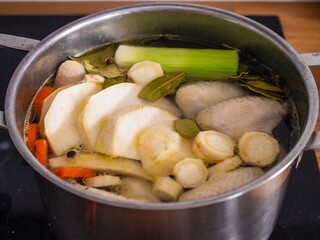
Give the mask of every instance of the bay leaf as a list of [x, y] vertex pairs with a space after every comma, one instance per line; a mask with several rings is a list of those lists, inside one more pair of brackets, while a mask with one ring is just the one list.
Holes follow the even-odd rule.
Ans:
[[88, 72], [88, 73], [93, 74], [98, 74], [107, 78], [114, 78], [119, 76], [123, 76], [127, 73], [127, 69], [125, 68], [118, 68], [114, 65], [113, 64], [109, 65], [105, 64], [96, 64], [92, 65], [88, 60], [84, 60], [83, 62], [84, 66]]
[[127, 82], [126, 80], [126, 76], [118, 76], [120, 77], [110, 78], [106, 78], [104, 82], [103, 89], [104, 89], [113, 85], [119, 84], [120, 83]]
[[185, 80], [186, 73], [184, 72], [171, 72], [173, 73], [168, 73], [161, 77], [154, 79], [143, 88], [138, 95], [141, 99], [142, 98], [146, 99], [152, 102], [155, 102], [162, 97], [163, 97], [169, 94]]
[[69, 56], [70, 59], [81, 63], [82, 62], [86, 60], [90, 62], [90, 64], [94, 65], [97, 64], [106, 64], [106, 60], [109, 58], [115, 57], [114, 56], [115, 50], [115, 46], [114, 44], [110, 44], [110, 45], [105, 46], [95, 49], [84, 54], [79, 57], [71, 57]]
[[196, 122], [190, 119], [179, 119], [174, 121], [174, 127], [177, 133], [183, 137], [188, 138], [194, 138], [200, 131], [199, 127], [197, 126]]
[[264, 81], [241, 81], [242, 83], [253, 87], [256, 88], [268, 91], [277, 92], [284, 92], [283, 90], [278, 87], [272, 85]]
[[255, 88], [255, 87], [240, 83], [238, 84], [240, 85], [247, 88], [252, 91], [256, 93], [260, 94], [266, 97], [277, 100], [282, 100], [286, 97], [284, 95], [274, 92], [270, 91], [262, 90], [264, 89]]

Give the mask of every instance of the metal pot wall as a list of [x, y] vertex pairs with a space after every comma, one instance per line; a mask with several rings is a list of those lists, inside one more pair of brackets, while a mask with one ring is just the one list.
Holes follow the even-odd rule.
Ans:
[[[291, 168], [298, 157], [306, 148], [311, 149], [319, 147], [320, 139], [317, 133], [312, 134], [317, 119], [318, 109], [318, 95], [315, 82], [307, 65], [320, 65], [320, 54], [309, 54], [301, 56], [285, 41], [267, 28], [247, 18], [222, 10], [196, 5], [163, 3], [165, 4], [145, 4], [128, 6], [110, 10], [88, 16], [69, 24], [53, 33], [40, 42], [0, 34], [0, 44], [31, 51], [22, 61], [12, 77], [7, 91], [5, 107], [5, 119], [11, 137], [20, 153], [35, 171], [40, 192], [46, 209], [58, 239], [266, 239], [271, 234], [276, 222], [286, 190]], [[295, 142], [293, 147], [280, 162], [269, 170], [260, 178], [242, 187], [218, 196], [187, 202], [177, 203], [150, 204], [125, 202], [99, 197], [74, 187], [55, 176], [42, 166], [29, 151], [23, 141], [23, 130], [25, 115], [34, 95], [41, 85], [67, 56], [81, 53], [110, 42], [155, 35], [177, 35], [189, 38], [222, 43], [247, 51], [254, 57], [265, 63], [284, 78], [286, 86], [291, 93], [299, 114], [301, 130], [300, 138]], [[6, 128], [1, 111], [0, 117], [2, 126]]]

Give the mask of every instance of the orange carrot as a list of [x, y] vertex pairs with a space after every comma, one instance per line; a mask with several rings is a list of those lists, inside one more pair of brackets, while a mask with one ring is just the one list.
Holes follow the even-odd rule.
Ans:
[[35, 151], [35, 142], [37, 138], [37, 124], [29, 124], [27, 131], [27, 145], [30, 151], [34, 153]]
[[44, 165], [47, 163], [48, 157], [48, 144], [46, 140], [44, 139], [39, 139], [35, 141], [36, 157], [41, 164]]
[[94, 170], [86, 169], [82, 169], [70, 167], [62, 167], [64, 168], [57, 169], [52, 171], [53, 173], [59, 177], [64, 178], [79, 178], [90, 177], [95, 176], [95, 172]]
[[44, 87], [43, 87], [37, 95], [34, 101], [35, 112], [37, 117], [39, 118], [41, 114], [41, 111], [44, 100], [56, 89], [54, 87], [46, 86]]

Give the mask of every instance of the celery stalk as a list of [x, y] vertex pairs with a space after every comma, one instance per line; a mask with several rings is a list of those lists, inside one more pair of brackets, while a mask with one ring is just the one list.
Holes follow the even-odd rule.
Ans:
[[218, 79], [226, 78], [230, 76], [236, 76], [237, 74], [239, 61], [238, 52], [235, 50], [202, 49], [173, 48], [151, 47], [120, 45], [116, 51], [115, 58], [116, 63], [122, 67], [130, 67], [134, 64], [141, 61], [148, 60], [160, 63], [163, 69], [166, 73], [171, 72], [186, 72], [187, 77]]

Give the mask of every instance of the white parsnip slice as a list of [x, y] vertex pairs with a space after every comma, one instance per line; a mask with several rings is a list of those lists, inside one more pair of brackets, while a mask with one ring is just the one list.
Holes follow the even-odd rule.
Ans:
[[193, 153], [199, 158], [209, 163], [213, 163], [221, 161], [234, 155], [235, 141], [228, 136], [222, 133], [214, 131], [202, 131], [195, 137], [192, 148]]
[[240, 166], [242, 162], [238, 155], [234, 157], [230, 158], [229, 158], [222, 161], [209, 168], [209, 176], [210, 178], [215, 177], [217, 177], [230, 171], [235, 169], [239, 166]]
[[82, 83], [64, 89], [57, 94], [52, 102], [45, 116], [44, 121], [44, 132], [51, 147], [55, 154], [59, 156], [65, 153], [69, 149], [81, 143], [81, 139], [78, 131], [77, 124], [78, 118], [83, 108], [87, 101], [87, 97], [91, 96], [101, 90], [102, 86], [98, 84], [90, 83]]
[[141, 160], [143, 167], [149, 175], [154, 177], [163, 176], [167, 176], [173, 173], [173, 168], [175, 164], [184, 159], [188, 157], [193, 157], [190, 149], [191, 147], [191, 141], [182, 137], [170, 127], [166, 126], [153, 126], [142, 129], [139, 134], [138, 143], [138, 147]]
[[120, 174], [144, 178], [149, 180], [150, 178], [142, 167], [141, 163], [137, 161], [132, 160], [123, 158], [113, 158], [105, 155], [91, 154], [80, 154], [71, 160], [70, 160], [63, 156], [55, 158], [49, 159], [49, 168], [54, 169], [64, 167], [71, 167], [84, 168], [91, 169], [99, 171], [105, 171]]
[[180, 196], [179, 200], [180, 202], [185, 201], [189, 201], [208, 197], [217, 195], [234, 189], [250, 182], [259, 177], [263, 175], [263, 170], [258, 167], [248, 167], [244, 168], [241, 168], [227, 173], [220, 176], [216, 178], [211, 178], [206, 182], [198, 187], [184, 193]]
[[156, 196], [165, 201], [169, 202], [176, 201], [183, 192], [183, 189], [181, 185], [173, 179], [172, 178], [167, 176], [168, 177], [158, 177], [155, 182], [153, 188], [153, 192]]
[[150, 182], [143, 179], [130, 177], [126, 177], [122, 178], [122, 183], [120, 186], [120, 195], [130, 199], [137, 200], [143, 202], [148, 202], [150, 203], [155, 202], [161, 202], [161, 200], [153, 194], [152, 189], [152, 185]]
[[128, 107], [148, 105], [160, 108], [169, 112], [178, 117], [182, 114], [180, 110], [166, 98], [160, 98], [157, 102], [153, 103], [138, 97], [139, 92], [141, 91], [142, 87], [133, 83], [121, 83], [109, 87], [90, 97], [79, 118], [78, 125], [79, 133], [87, 148], [94, 151], [102, 129], [107, 121], [111, 116], [111, 115]]
[[160, 64], [158, 63], [147, 60], [146, 60], [134, 64], [129, 70], [128, 73], [128, 77], [134, 81], [137, 84], [141, 86], [145, 86], [146, 85], [153, 80], [164, 75], [163, 71]]
[[201, 159], [187, 158], [186, 158], [175, 165], [174, 170], [174, 174], [175, 180], [179, 183], [185, 188], [194, 188], [202, 184], [206, 181], [208, 174], [208, 170]]
[[45, 116], [51, 105], [56, 96], [59, 92], [72, 86], [75, 86], [71, 84], [70, 84], [58, 88], [51, 93], [43, 102], [42, 109], [41, 108], [41, 113], [39, 121], [39, 131], [42, 137], [45, 138], [44, 129], [44, 120]]
[[261, 132], [248, 132], [243, 134], [239, 140], [239, 154], [243, 161], [250, 165], [262, 167], [268, 166], [274, 162], [276, 158], [280, 151], [279, 145], [277, 140], [271, 136], [265, 133]]
[[73, 185], [78, 187], [86, 191], [101, 197], [108, 198], [116, 200], [120, 200], [132, 202], [139, 202], [136, 200], [130, 199], [120, 195], [114, 193], [92, 187], [88, 187], [77, 183], [76, 182], [72, 182]]
[[168, 126], [173, 127], [173, 121], [177, 119], [177, 117], [166, 111], [156, 107], [150, 106], [137, 106], [135, 107], [128, 107], [116, 113], [109, 118], [105, 127], [101, 129], [101, 133], [96, 146], [96, 151], [107, 155], [118, 156], [139, 160], [141, 159], [138, 149], [138, 139], [141, 130], [147, 127], [156, 125], [161, 126]]
[[100, 176], [89, 177], [84, 179], [83, 181], [86, 186], [95, 187], [104, 187], [117, 185], [121, 184], [121, 180], [120, 177], [116, 176], [108, 175], [98, 175]]

